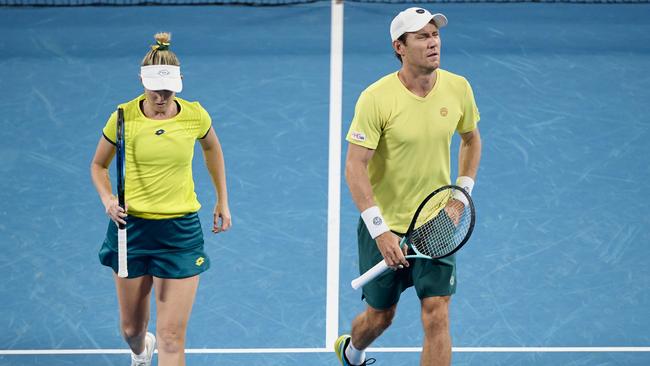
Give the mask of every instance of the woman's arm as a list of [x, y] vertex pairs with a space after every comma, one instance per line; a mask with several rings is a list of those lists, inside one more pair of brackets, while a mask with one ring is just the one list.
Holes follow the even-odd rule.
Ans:
[[216, 233], [227, 230], [232, 226], [232, 221], [228, 203], [228, 197], [226, 181], [225, 164], [221, 145], [217, 136], [212, 127], [205, 138], [199, 140], [202, 147], [206, 166], [209, 172], [216, 190], [217, 198], [217, 203], [214, 209], [214, 219], [212, 232]]
[[117, 197], [112, 194], [112, 189], [108, 169], [115, 154], [115, 147], [102, 136], [97, 145], [96, 151], [90, 166], [91, 177], [94, 185], [105, 208], [106, 214], [117, 224], [121, 223], [126, 224], [124, 219], [127, 215], [126, 210], [121, 208], [118, 203]]

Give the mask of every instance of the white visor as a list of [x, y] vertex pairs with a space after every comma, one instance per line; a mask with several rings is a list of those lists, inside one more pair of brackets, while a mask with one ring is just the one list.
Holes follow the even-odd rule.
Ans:
[[147, 66], [141, 66], [141, 75], [143, 86], [149, 90], [168, 90], [177, 93], [182, 92], [182, 81], [179, 66], [169, 65], [151, 65]]
[[390, 31], [392, 41], [396, 40], [405, 33], [410, 32], [417, 32], [433, 20], [436, 26], [439, 28], [446, 26], [448, 22], [446, 16], [440, 13], [432, 14], [425, 9], [417, 7], [411, 7], [399, 13], [391, 22]]

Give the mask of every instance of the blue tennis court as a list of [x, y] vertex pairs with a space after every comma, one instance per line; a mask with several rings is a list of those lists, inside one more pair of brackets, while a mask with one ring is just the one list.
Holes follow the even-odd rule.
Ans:
[[[370, 83], [399, 67], [390, 47], [389, 22], [396, 13], [411, 4], [344, 3], [342, 100], [330, 98], [330, 41], [332, 3], [320, 2], [284, 6], [0, 7], [0, 125], [0, 246], [0, 365], [127, 365], [129, 351], [119, 335], [117, 304], [111, 272], [96, 259], [108, 222], [89, 176], [89, 166], [104, 123], [117, 104], [141, 94], [139, 63], [157, 31], [170, 31], [183, 68], [184, 88], [180, 98], [199, 101], [209, 111], [225, 152], [233, 230], [214, 236], [208, 231], [215, 196], [197, 145], [194, 172], [211, 269], [202, 276], [187, 335], [188, 365], [337, 365], [331, 338], [349, 331], [351, 320], [365, 305], [348, 284], [357, 274], [356, 224], [358, 216], [338, 166], [329, 160], [345, 157], [346, 142], [340, 150], [330, 140], [330, 133], [345, 134], [359, 93]], [[451, 24], [442, 32], [442, 67], [469, 78], [481, 113], [483, 157], [474, 195], [477, 208], [477, 228], [468, 246], [459, 253], [458, 291], [452, 301], [453, 365], [650, 365], [650, 223], [648, 191], [650, 187], [650, 75], [650, 4], [481, 3], [444, 3], [425, 6], [446, 14]], [[379, 365], [418, 365], [422, 335], [417, 298], [411, 289], [402, 298], [394, 324], [369, 351]], [[331, 130], [330, 105], [341, 103], [340, 131]]]

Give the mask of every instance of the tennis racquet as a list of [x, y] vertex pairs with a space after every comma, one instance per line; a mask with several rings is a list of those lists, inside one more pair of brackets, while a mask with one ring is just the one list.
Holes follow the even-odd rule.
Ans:
[[[467, 242], [471, 235], [475, 224], [475, 208], [472, 200], [468, 193], [461, 187], [453, 185], [446, 185], [435, 190], [424, 199], [415, 212], [406, 234], [400, 241], [400, 246], [409, 245], [407, 258], [439, 259], [452, 255], [457, 251]], [[350, 283], [355, 290], [362, 287], [391, 268], [383, 260]], [[467, 205], [457, 198], [460, 193], [466, 198]]]
[[[122, 108], [118, 108], [117, 115], [116, 151], [117, 184], [118, 202], [120, 207], [125, 208], [125, 143], [124, 112]], [[123, 278], [128, 277], [127, 260], [127, 239], [126, 226], [120, 223], [118, 226], [118, 276]]]

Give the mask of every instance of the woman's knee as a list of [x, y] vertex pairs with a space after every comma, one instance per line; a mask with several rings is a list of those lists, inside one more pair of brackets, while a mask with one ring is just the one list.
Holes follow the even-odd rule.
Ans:
[[178, 353], [183, 351], [185, 342], [185, 328], [178, 326], [164, 326], [158, 328], [157, 333], [158, 348], [160, 352], [171, 353]]
[[124, 339], [132, 339], [145, 336], [147, 327], [147, 322], [127, 321], [121, 321], [121, 329]]

